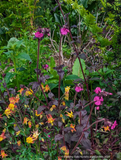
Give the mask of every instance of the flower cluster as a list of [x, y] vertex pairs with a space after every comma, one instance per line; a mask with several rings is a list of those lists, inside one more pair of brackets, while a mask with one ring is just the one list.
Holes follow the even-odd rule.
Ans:
[[30, 129], [32, 124], [31, 122], [27, 117], [24, 117], [23, 125], [24, 124], [28, 125], [27, 124], [27, 122]]
[[[30, 89], [27, 89], [25, 93], [26, 96], [32, 95], [33, 93], [34, 92]], [[22, 93], [24, 90], [24, 88], [22, 88], [17, 92], [20, 92], [20, 95], [22, 95]]]
[[69, 149], [66, 148], [66, 146], [64, 146], [60, 148], [61, 150], [65, 152], [65, 155], [63, 156], [69, 156]]
[[9, 100], [10, 103], [6, 109], [5, 112], [4, 112], [7, 117], [10, 118], [10, 115], [14, 113], [15, 113], [15, 108], [17, 108], [17, 106], [15, 104], [19, 102], [19, 95], [15, 96], [17, 97], [10, 97]]
[[41, 86], [44, 92], [46, 92], [50, 91], [50, 89], [49, 85], [46, 85], [45, 88], [42, 84]]
[[101, 104], [102, 106], [102, 104], [104, 100], [103, 101], [103, 96], [112, 95], [112, 93], [106, 92], [100, 89], [102, 88], [98, 87], [95, 87], [97, 88], [93, 91], [97, 94], [99, 95], [97, 96], [95, 96], [94, 99], [95, 105], [97, 106], [96, 108], [98, 111]]
[[60, 29], [61, 34], [63, 35], [67, 35], [68, 32], [69, 34], [69, 30], [66, 28], [64, 27]]
[[37, 129], [36, 131], [33, 132], [33, 135], [30, 135], [30, 136], [26, 138], [26, 142], [30, 144], [30, 143], [34, 143], [35, 139], [36, 141], [40, 133], [39, 134]]

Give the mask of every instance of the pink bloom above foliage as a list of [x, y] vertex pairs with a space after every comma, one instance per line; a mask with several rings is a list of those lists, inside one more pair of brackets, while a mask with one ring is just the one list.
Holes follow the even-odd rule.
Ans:
[[97, 94], [101, 92], [101, 88], [99, 87], [95, 87], [97, 88], [93, 91]]
[[46, 64], [42, 67], [44, 67], [44, 69], [46, 69], [50, 66]]
[[94, 96], [95, 105], [99, 105], [98, 106], [102, 104], [103, 98], [102, 96], [101, 98], [97, 96], [95, 98]]
[[70, 31], [66, 28], [61, 28], [61, 30], [60, 31], [62, 35], [65, 35]]
[[42, 38], [43, 37], [43, 33], [37, 32], [35, 34], [36, 39], [37, 38]]
[[114, 123], [111, 127], [111, 129], [113, 129], [118, 125], [116, 121], [114, 121]]
[[47, 136], [50, 138], [50, 135]]
[[84, 89], [79, 86], [76, 86], [75, 91], [78, 92], [82, 91]]

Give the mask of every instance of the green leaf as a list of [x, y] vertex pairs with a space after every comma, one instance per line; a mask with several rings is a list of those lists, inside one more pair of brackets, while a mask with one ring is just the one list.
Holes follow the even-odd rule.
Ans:
[[52, 70], [55, 66], [55, 62], [54, 57], [50, 57], [50, 67]]
[[54, 13], [55, 21], [56, 22], [60, 24], [61, 24], [60, 20], [60, 16], [56, 13]]
[[10, 82], [10, 78], [11, 80], [15, 75], [15, 73], [8, 72], [5, 77], [5, 82], [8, 83]]
[[23, 52], [24, 53], [20, 53], [16, 58], [26, 60], [28, 60], [32, 62], [31, 58], [30, 57], [27, 53]]
[[74, 80], [79, 79], [81, 78], [76, 75], [70, 75], [66, 77], [65, 76], [65, 80]]
[[[72, 74], [75, 75], [76, 75], [81, 78], [84, 79], [81, 69], [78, 58], [77, 58], [74, 63], [72, 70]], [[85, 66], [85, 61], [82, 59], [80, 59], [82, 65], [83, 71], [85, 74], [86, 64]]]
[[95, 152], [97, 155], [101, 155], [101, 153], [97, 150], [95, 150]]
[[106, 144], [108, 140], [108, 138], [106, 138], [103, 143], [104, 144]]

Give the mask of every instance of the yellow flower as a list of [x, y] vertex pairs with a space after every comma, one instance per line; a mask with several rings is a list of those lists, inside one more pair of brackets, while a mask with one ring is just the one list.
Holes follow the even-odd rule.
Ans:
[[70, 86], [68, 86], [65, 88], [65, 92], [67, 92], [68, 93], [70, 89]]
[[52, 105], [52, 108], [51, 106], [50, 111], [53, 111], [54, 108], [55, 110], [56, 106], [54, 105]]
[[32, 136], [34, 139], [35, 141], [37, 139], [39, 135], [38, 130], [37, 130], [33, 132], [33, 136]]
[[44, 125], [44, 123], [42, 122], [39, 123], [40, 125]]
[[71, 118], [73, 118], [73, 112], [71, 110], [71, 113], [70, 113], [66, 111], [68, 113], [67, 116]]
[[26, 138], [26, 142], [29, 143], [34, 143], [34, 141], [33, 137], [30, 137], [30, 136]]
[[21, 141], [19, 141], [21, 140], [17, 141], [18, 146], [19, 146], [21, 145]]
[[75, 126], [76, 125], [70, 124], [71, 129], [72, 127], [71, 131], [73, 134], [73, 131], [76, 131]]
[[8, 107], [10, 110], [14, 110], [14, 104], [11, 104], [11, 102], [8, 106]]
[[82, 151], [80, 151], [80, 154], [83, 155]]
[[39, 128], [39, 124], [38, 124], [34, 127]]
[[69, 156], [69, 150], [67, 150], [66, 149], [64, 157], [65, 156]]
[[24, 105], [25, 108], [29, 108], [29, 105]]
[[44, 91], [44, 86], [42, 84], [41, 86]]
[[25, 93], [26, 96], [32, 95], [33, 91], [30, 89], [31, 90], [27, 90]]
[[4, 130], [1, 132], [5, 133], [6, 131], [6, 129], [2, 129]]
[[17, 137], [20, 133], [20, 131], [17, 131], [16, 133]]
[[11, 114], [11, 110], [8, 108], [7, 108], [4, 113], [5, 113], [8, 118], [11, 118], [9, 117]]
[[65, 119], [64, 119], [62, 114], [60, 114], [60, 117], [62, 117], [62, 122], [65, 123]]
[[55, 119], [53, 119], [53, 118], [49, 113], [47, 116], [48, 121], [46, 122], [51, 123], [52, 127], [53, 125], [53, 123]]
[[41, 138], [42, 142], [44, 142], [44, 140], [45, 139]]
[[65, 102], [63, 100], [62, 105], [65, 106]]

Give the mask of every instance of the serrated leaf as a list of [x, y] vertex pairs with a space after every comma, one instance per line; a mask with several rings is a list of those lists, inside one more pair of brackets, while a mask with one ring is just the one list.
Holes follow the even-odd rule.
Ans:
[[[78, 58], [77, 58], [74, 63], [72, 70], [72, 74], [75, 75], [76, 75], [81, 78], [84, 79], [81, 69]], [[85, 66], [85, 61], [82, 59], [80, 59], [82, 65], [83, 71], [85, 74], [86, 64]]]

